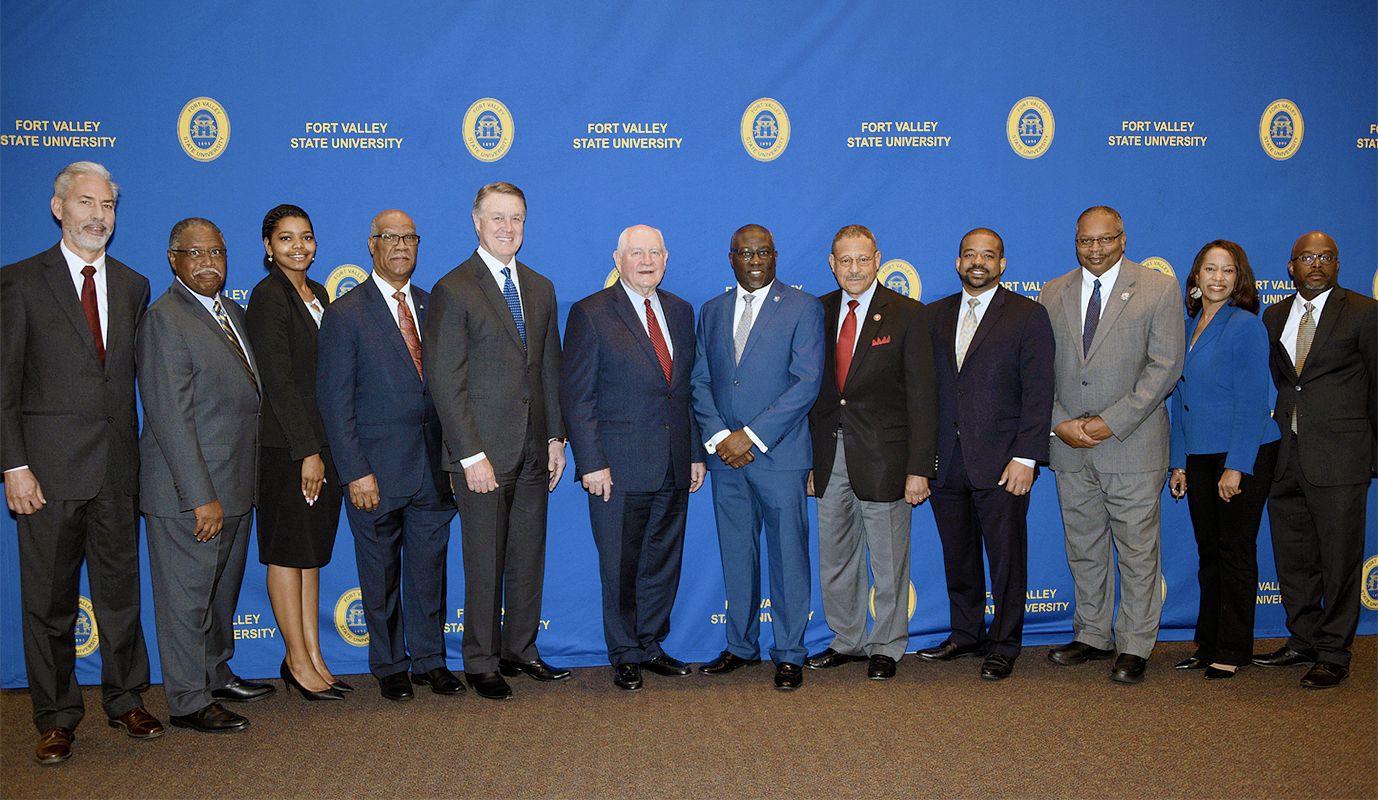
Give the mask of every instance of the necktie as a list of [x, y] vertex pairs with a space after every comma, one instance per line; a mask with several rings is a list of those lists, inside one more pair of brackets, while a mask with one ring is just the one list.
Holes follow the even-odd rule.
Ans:
[[[1304, 302], [1305, 311], [1300, 321], [1297, 333], [1295, 352], [1296, 352], [1295, 367], [1297, 375], [1301, 375], [1312, 345], [1315, 333], [1314, 304], [1310, 302]], [[1292, 410], [1291, 425], [1291, 433], [1297, 433], [1296, 409], [1295, 404]]]
[[393, 296], [398, 302], [398, 318], [400, 331], [415, 367], [419, 378], [423, 378], [421, 346], [417, 329], [404, 292], [398, 290]]
[[848, 312], [840, 327], [835, 356], [836, 364], [837, 381], [839, 392], [843, 391], [855, 349], [857, 320], [855, 312], [860, 302], [854, 299], [848, 299]]
[[956, 361], [959, 372], [963, 365], [967, 352], [978, 326], [976, 310], [980, 303], [979, 299], [971, 297], [968, 301], [969, 310], [963, 318], [959, 331], [956, 349]]
[[649, 298], [644, 300], [647, 325], [650, 339], [654, 350], [668, 384], [672, 379], [672, 361], [668, 346], [660, 327]]
[[81, 273], [84, 277], [80, 298], [84, 313], [88, 323], [99, 359], [104, 364], [106, 355], [101, 330], [98, 304], [93, 276], [95, 272], [94, 266], [87, 265], [82, 268]]
[[747, 294], [742, 296], [745, 305], [736, 329], [734, 339], [736, 361], [739, 365], [752, 325], [753, 318], [752, 311], [752, 303], [755, 298], [752, 294]]
[[258, 383], [254, 371], [250, 364], [239, 338], [236, 334], [218, 298], [213, 302], [213, 311], [222, 329], [239, 359], [256, 391], [258, 391]]
[[1093, 291], [1087, 307], [1083, 335], [1083, 355], [1088, 354], [1095, 334], [1101, 313], [1100, 281], [1096, 279], [1093, 283]]
[[524, 349], [527, 345], [527, 339], [526, 332], [519, 295], [511, 276], [511, 267], [504, 267], [501, 271], [505, 279], [502, 291], [506, 303], [512, 315]]

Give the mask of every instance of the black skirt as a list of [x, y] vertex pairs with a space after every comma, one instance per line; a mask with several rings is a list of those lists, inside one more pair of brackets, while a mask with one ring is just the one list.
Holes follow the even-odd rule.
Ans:
[[320, 453], [325, 463], [325, 480], [314, 505], [307, 504], [301, 490], [301, 460], [292, 460], [288, 448], [261, 446], [259, 460], [259, 494], [257, 528], [260, 563], [297, 568], [317, 568], [328, 564], [331, 559], [341, 510], [342, 491], [328, 448]]

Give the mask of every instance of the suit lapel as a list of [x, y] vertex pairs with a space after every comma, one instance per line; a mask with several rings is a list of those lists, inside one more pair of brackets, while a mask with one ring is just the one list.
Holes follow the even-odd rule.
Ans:
[[[760, 308], [753, 309], [755, 315], [750, 332], [739, 363], [745, 363], [756, 343], [765, 335], [764, 329], [768, 327], [783, 297], [783, 292], [777, 280], [772, 286], [769, 293], [760, 299]], [[729, 336], [729, 341], [734, 338], [735, 330]], [[731, 327], [731, 318], [729, 314], [729, 327]]]
[[1196, 318], [1188, 318], [1185, 323], [1186, 331], [1185, 330], [1186, 340], [1189, 344], [1186, 355], [1186, 363], [1190, 363], [1198, 351], [1204, 350], [1209, 343], [1220, 336], [1230, 315], [1236, 311], [1236, 307], [1229, 305], [1224, 305], [1216, 314], [1207, 325], [1194, 345], [1190, 344], [1191, 338], [1195, 331]]
[[1277, 313], [1264, 315], [1264, 321], [1269, 340], [1270, 350], [1273, 358], [1277, 360], [1280, 372], [1290, 377], [1294, 383], [1296, 379], [1295, 366], [1285, 347], [1281, 342], [1281, 336], [1291, 312], [1292, 305], [1297, 296], [1295, 294], [1271, 307], [1278, 309]]
[[694, 352], [696, 344], [692, 320], [692, 312], [685, 313], [689, 308], [687, 304], [680, 308], [676, 308], [676, 304], [667, 304], [662, 293], [662, 306], [668, 319], [671, 341], [675, 354], [672, 358], [672, 385], [689, 379], [690, 375], [686, 368], [685, 354]]
[[508, 331], [513, 341], [518, 347], [522, 347], [521, 337], [516, 327], [515, 321], [499, 286], [482, 257], [476, 251], [470, 260], [472, 273], [490, 307], [491, 312]]
[[122, 270], [111, 269], [112, 260], [107, 253], [107, 276], [108, 316], [104, 343], [107, 355], [106, 364], [111, 364], [112, 352], [118, 357], [125, 347], [132, 347], [132, 339], [126, 339], [122, 332], [134, 330], [133, 320], [129, 318], [129, 311], [139, 300], [133, 296], [134, 291], [126, 273]]
[[[994, 327], [999, 325], [1007, 300], [1006, 293], [1008, 291], [999, 286], [991, 293], [987, 301], [989, 304], [973, 337], [968, 346], [966, 357], [969, 361], [972, 354], [977, 350], [984, 339]], [[953, 336], [954, 343], [956, 334], [954, 327]], [[954, 348], [954, 365], [955, 363], [955, 346]]]
[[[1315, 354], [1323, 349], [1327, 340], [1338, 324], [1338, 318], [1342, 315], [1347, 304], [1347, 293], [1343, 288], [1336, 286], [1331, 292], [1313, 337], [1310, 353]], [[1307, 371], [1304, 364], [1301, 378], [1306, 375]]]
[[[366, 291], [364, 307], [381, 339], [387, 342], [396, 359], [406, 366], [405, 372], [419, 381], [409, 352], [402, 337], [400, 329], [390, 310], [386, 301], [379, 292], [373, 276], [354, 289]], [[418, 330], [422, 324], [421, 310], [416, 310]]]
[[[859, 321], [857, 337], [852, 360], [843, 386], [860, 373], [866, 362], [866, 357], [872, 349], [872, 342], [888, 313], [889, 297], [881, 291], [883, 287], [878, 286], [867, 309], [865, 318]], [[838, 316], [841, 312], [841, 296], [839, 296]]]
[[[642, 326], [640, 319], [632, 304], [631, 300], [620, 284], [614, 286], [616, 293], [612, 299], [612, 305], [617, 316], [628, 328], [642, 353], [648, 358], [650, 363], [658, 374], [663, 374], [660, 367], [659, 360], [656, 356], [646, 328]], [[672, 377], [673, 375], [673, 359], [672, 361]]]
[[[63, 311], [80, 338], [85, 344], [85, 349], [93, 359], [98, 357], [93, 338], [65, 260], [58, 248], [50, 250], [45, 261], [45, 277], [54, 296], [55, 305]], [[110, 289], [107, 263], [107, 295]], [[107, 330], [110, 327], [107, 320]]]
[[1083, 340], [1083, 326], [1081, 320], [1081, 296], [1083, 278], [1080, 266], [1075, 274], [1075, 278], [1065, 286], [1061, 297], [1062, 315], [1069, 334], [1070, 340], [1077, 343], [1074, 349], [1080, 362], [1084, 364], [1087, 359], [1087, 355], [1080, 344]]
[[1110, 335], [1109, 331], [1132, 298], [1137, 280], [1137, 265], [1125, 259], [1121, 264], [1120, 273], [1113, 287], [1109, 288], [1108, 297], [1103, 296], [1103, 311], [1089, 350], [1085, 356], [1088, 361], [1094, 356], [1103, 341]]

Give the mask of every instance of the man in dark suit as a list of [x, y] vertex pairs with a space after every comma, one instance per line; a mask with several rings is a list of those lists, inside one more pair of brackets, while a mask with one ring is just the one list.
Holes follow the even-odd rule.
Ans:
[[[908, 642], [911, 508], [929, 496], [929, 480], [934, 474], [935, 409], [932, 350], [921, 304], [880, 285], [876, 279], [881, 257], [873, 233], [862, 225], [847, 225], [835, 233], [828, 262], [841, 288], [822, 297], [828, 347], [819, 396], [810, 413], [814, 465], [809, 475], [809, 493], [818, 496], [820, 579], [825, 614], [835, 637], [828, 648], [806, 660], [808, 668], [822, 669], [867, 659], [869, 679], [891, 679]], [[874, 578], [874, 626], [866, 633], [868, 594]]]
[[1268, 507], [1279, 586], [1291, 637], [1277, 652], [1255, 656], [1254, 663], [1263, 666], [1312, 665], [1300, 682], [1306, 688], [1332, 688], [1348, 678], [1351, 645], [1358, 623], [1368, 484], [1374, 474], [1378, 397], [1378, 304], [1371, 298], [1338, 286], [1339, 250], [1331, 236], [1315, 230], [1296, 240], [1287, 267], [1297, 289], [1296, 295], [1270, 307], [1262, 315], [1271, 343], [1270, 369], [1278, 391], [1274, 416], [1282, 436]]
[[692, 413], [689, 381], [695, 357], [692, 307], [677, 296], [658, 289], [669, 258], [661, 232], [643, 224], [623, 230], [613, 257], [620, 277], [617, 283], [574, 304], [567, 321], [559, 395], [578, 473], [589, 496], [590, 519], [599, 554], [605, 639], [616, 686], [631, 692], [642, 688], [642, 669], [666, 676], [687, 676], [690, 667], [662, 650], [678, 585], [689, 494], [699, 489], [705, 475], [704, 452]]
[[747, 225], [733, 233], [729, 254], [737, 285], [703, 305], [698, 323], [692, 387], [694, 409], [710, 458], [714, 505], [727, 599], [727, 649], [700, 670], [708, 674], [723, 674], [759, 661], [760, 583], [760, 537], [763, 526], [769, 554], [770, 593], [776, 689], [794, 690], [803, 684], [802, 666], [807, 654], [803, 642], [810, 602], [809, 528], [806, 515], [806, 477], [813, 460], [805, 416], [818, 397], [824, 361], [822, 306], [817, 299], [776, 280], [776, 251], [771, 233], [760, 225]]
[[503, 182], [484, 185], [477, 194], [471, 215], [480, 244], [473, 255], [436, 283], [427, 330], [426, 368], [431, 379], [445, 440], [444, 469], [452, 475], [460, 518], [465, 579], [465, 627], [462, 646], [466, 678], [482, 698], [509, 699], [512, 690], [503, 678], [523, 673], [541, 682], [567, 679], [570, 671], [551, 667], [540, 658], [535, 641], [539, 626], [543, 592], [547, 502], [564, 469], [564, 431], [558, 397], [561, 354], [556, 300], [552, 282], [515, 259], [523, 241], [526, 201], [519, 187]]
[[60, 242], [43, 253], [0, 269], [0, 444], [7, 503], [17, 519], [26, 671], [40, 740], [35, 756], [40, 764], [58, 764], [70, 756], [73, 733], [85, 711], [75, 674], [74, 626], [78, 609], [80, 563], [86, 558], [101, 641], [103, 707], [112, 724], [138, 740], [161, 736], [164, 727], [143, 709], [140, 693], [148, 688], [150, 674], [141, 625], [137, 510], [138, 466], [135, 401], [134, 331], [149, 302], [147, 279], [105, 253], [113, 229], [118, 190], [103, 165], [79, 161], [64, 168], [56, 178], [50, 207], [62, 230]]
[[254, 701], [274, 691], [274, 686], [237, 679], [228, 664], [234, 653], [233, 619], [241, 586], [255, 498], [260, 387], [242, 308], [220, 294], [227, 275], [227, 253], [221, 231], [207, 219], [187, 218], [172, 227], [167, 254], [175, 278], [166, 293], [150, 306], [137, 331], [137, 364], [144, 423], [141, 441], [141, 510], [145, 514], [162, 673], [172, 724], [203, 732], [240, 731], [249, 726], [248, 719], [223, 707], [219, 701]]
[[420, 240], [411, 217], [399, 210], [386, 210], [373, 218], [367, 244], [374, 263], [370, 278], [330, 304], [322, 320], [317, 361], [317, 401], [340, 481], [347, 487], [346, 515], [353, 533], [364, 613], [369, 635], [369, 664], [383, 697], [399, 702], [413, 698], [411, 683], [429, 686], [435, 694], [454, 695], [464, 691], [463, 683], [446, 667], [443, 634], [445, 567], [453, 510], [448, 482], [440, 466], [440, 429], [423, 363], [421, 331], [427, 316], [428, 294], [411, 283]]
[[[1047, 463], [1054, 380], [1054, 338], [1047, 311], [1039, 304], [999, 286], [1006, 264], [1002, 238], [993, 230], [978, 227], [962, 237], [955, 265], [963, 290], [929, 306], [929, 320], [936, 367], [938, 399], [938, 473], [933, 485], [932, 507], [943, 549], [952, 634], [939, 646], [918, 651], [924, 660], [944, 661], [966, 655], [985, 655], [979, 675], [986, 680], [1002, 680], [1010, 675], [1021, 647], [1027, 577], [1027, 511], [1038, 462]], [[989, 561], [995, 613], [989, 628], [985, 625], [985, 570], [982, 546]]]

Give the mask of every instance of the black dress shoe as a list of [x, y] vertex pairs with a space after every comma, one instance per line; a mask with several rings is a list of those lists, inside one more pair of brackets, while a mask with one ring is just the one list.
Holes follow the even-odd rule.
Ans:
[[615, 664], [613, 681], [616, 686], [628, 692], [634, 692], [642, 690], [643, 684], [641, 665], [634, 663]]
[[414, 695], [408, 671], [402, 671], [378, 679], [381, 695], [386, 699], [397, 701], [405, 701], [413, 699]]
[[465, 672], [465, 679], [481, 698], [496, 700], [506, 700], [511, 698], [512, 694], [511, 688], [497, 671], [474, 673]]
[[1109, 677], [1112, 681], [1129, 684], [1138, 684], [1144, 680], [1146, 669], [1146, 659], [1131, 654], [1123, 653], [1116, 658]]
[[1195, 656], [1191, 656], [1181, 661], [1174, 665], [1174, 669], [1179, 670], [1201, 670], [1207, 668], [1209, 663]]
[[803, 670], [801, 665], [783, 662], [776, 665], [774, 680], [774, 685], [777, 690], [789, 691], [799, 688], [803, 681]]
[[805, 660], [805, 664], [808, 668], [817, 670], [834, 668], [844, 664], [868, 660], [866, 656], [858, 654], [847, 654], [838, 652], [831, 648], [827, 648], [816, 655], [810, 656]]
[[675, 677], [689, 676], [692, 671], [689, 665], [663, 653], [640, 663], [640, 668], [662, 676]]
[[280, 675], [286, 686], [297, 690], [303, 698], [310, 701], [339, 700], [343, 699], [343, 695], [332, 687], [319, 691], [310, 690], [295, 679], [285, 658], [280, 666]]
[[510, 677], [523, 673], [538, 681], [548, 682], [568, 679], [572, 673], [567, 669], [557, 669], [538, 658], [528, 662], [500, 659], [499, 664], [499, 670], [503, 676]]
[[894, 658], [885, 655], [878, 654], [869, 656], [867, 672], [867, 677], [871, 680], [888, 680], [894, 677], [896, 673], [896, 662]]
[[1090, 661], [1110, 659], [1115, 653], [1108, 649], [1102, 650], [1085, 643], [1075, 640], [1065, 645], [1053, 648], [1048, 653], [1048, 660], [1056, 665], [1066, 666], [1077, 665]]
[[331, 684], [331, 687], [342, 693], [349, 693], [355, 691], [354, 687], [341, 679], [336, 678]]
[[1327, 689], [1336, 687], [1347, 678], [1349, 673], [1348, 667], [1342, 665], [1326, 662], [1316, 662], [1303, 677], [1300, 682], [1302, 687], [1314, 689]]
[[1013, 666], [1013, 660], [999, 653], [991, 652], [985, 658], [980, 669], [980, 677], [985, 680], [997, 681], [1007, 678], [1012, 674]]
[[726, 674], [742, 667], [761, 663], [759, 658], [755, 659], [745, 659], [725, 650], [714, 660], [700, 666], [699, 671], [706, 674]]
[[413, 672], [411, 676], [412, 683], [419, 685], [428, 685], [433, 693], [441, 695], [456, 695], [464, 693], [465, 689], [463, 684], [451, 671], [444, 667], [437, 667], [422, 673]]
[[1265, 654], [1254, 654], [1251, 660], [1254, 665], [1266, 667], [1280, 667], [1298, 665], [1308, 665], [1316, 663], [1315, 654], [1294, 650], [1284, 645], [1274, 652]]
[[207, 733], [221, 733], [242, 731], [250, 725], [247, 718], [226, 709], [218, 703], [213, 703], [192, 714], [180, 716], [171, 716], [170, 720], [173, 725]]
[[247, 681], [237, 677], [224, 686], [211, 691], [211, 695], [215, 700], [235, 702], [253, 702], [276, 692], [276, 687], [268, 683]]
[[1216, 667], [1212, 665], [1207, 665], [1204, 672], [1204, 679], [1213, 681], [1229, 679], [1235, 676], [1237, 669], [1224, 669]]
[[981, 655], [984, 649], [980, 643], [973, 643], [962, 645], [955, 644], [952, 640], [948, 639], [937, 646], [923, 649], [917, 652], [918, 657], [926, 661], [947, 661], [963, 657]]

